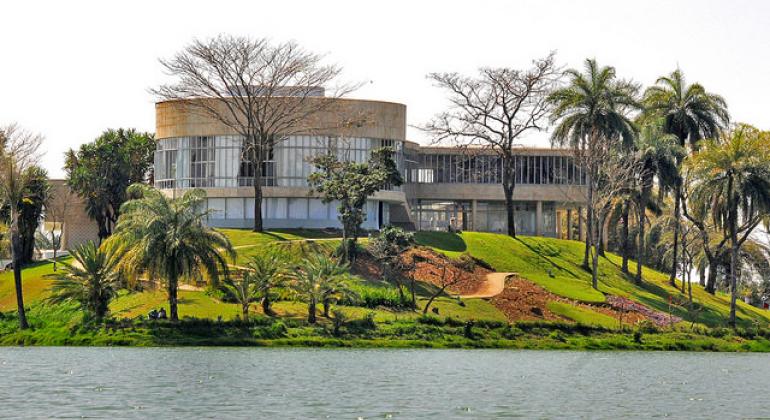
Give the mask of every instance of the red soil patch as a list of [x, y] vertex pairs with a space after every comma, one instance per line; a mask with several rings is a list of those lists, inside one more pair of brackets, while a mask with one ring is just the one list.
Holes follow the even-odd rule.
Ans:
[[[401, 258], [404, 266], [412, 268], [401, 273], [407, 278], [412, 277], [421, 282], [426, 282], [441, 287], [443, 274], [446, 282], [453, 283], [447, 290], [454, 294], [471, 294], [477, 292], [486, 279], [487, 274], [493, 272], [477, 264], [472, 264], [472, 267], [460, 263], [432, 250], [424, 248], [412, 248], [404, 253]], [[376, 262], [368, 255], [359, 255], [351, 269], [353, 273], [368, 279], [382, 280], [382, 271]]]
[[[503, 292], [489, 301], [505, 314], [509, 321], [536, 320], [563, 321], [572, 321], [550, 311], [547, 307], [548, 302], [556, 301], [587, 309], [619, 319], [621, 312], [609, 306], [590, 305], [574, 301], [558, 296], [527, 280], [514, 276], [509, 278]], [[623, 311], [623, 324], [634, 324], [642, 320], [649, 319], [640, 313]]]

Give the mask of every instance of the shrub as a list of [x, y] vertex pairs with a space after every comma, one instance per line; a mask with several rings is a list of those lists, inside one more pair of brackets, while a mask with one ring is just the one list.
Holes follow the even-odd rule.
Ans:
[[368, 312], [362, 319], [352, 320], [347, 323], [348, 330], [355, 332], [360, 332], [365, 331], [372, 330], [376, 329], [376, 323], [374, 319], [376, 313], [372, 312]]
[[360, 284], [351, 286], [351, 290], [355, 292], [354, 295], [343, 297], [338, 304], [349, 306], [360, 306], [372, 309], [379, 307], [385, 307], [393, 309], [406, 309], [411, 308], [411, 301], [408, 294], [405, 290], [402, 296], [395, 287], [376, 287], [363, 284]]
[[341, 334], [341, 329], [345, 324], [347, 320], [345, 313], [339, 310], [333, 310], [333, 316], [332, 320], [333, 324], [333, 335], [338, 338]]

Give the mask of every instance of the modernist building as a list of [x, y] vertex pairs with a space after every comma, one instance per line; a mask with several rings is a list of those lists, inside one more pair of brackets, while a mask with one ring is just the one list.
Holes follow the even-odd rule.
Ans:
[[[503, 191], [500, 183], [501, 163], [494, 154], [480, 150], [475, 151], [421, 146], [406, 140], [406, 107], [401, 104], [376, 101], [344, 99], [339, 101], [347, 111], [367, 115], [366, 124], [344, 129], [309, 130], [289, 136], [272, 150], [263, 172], [263, 205], [261, 209], [265, 228], [313, 228], [340, 227], [335, 203], [325, 204], [310, 192], [306, 179], [313, 170], [307, 159], [317, 154], [333, 152], [346, 159], [364, 162], [373, 148], [388, 146], [395, 150], [395, 159], [405, 181], [405, 185], [380, 191], [367, 202], [365, 229], [377, 229], [389, 223], [419, 230], [439, 230], [456, 229], [501, 232], [507, 230]], [[206, 207], [212, 211], [209, 221], [211, 226], [245, 228], [252, 226], [254, 218], [253, 172], [248, 163], [242, 161], [242, 138], [232, 129], [181, 101], [164, 101], [156, 104], [156, 123], [155, 186], [169, 195], [177, 195], [190, 188], [203, 188], [207, 194]], [[522, 149], [518, 152], [515, 195], [517, 231], [523, 234], [575, 237], [580, 219], [574, 211], [585, 199], [584, 176], [567, 151], [554, 149]], [[328, 122], [327, 127], [335, 127], [339, 114], [326, 111], [315, 118]], [[319, 96], [311, 100], [324, 101], [332, 99]]]

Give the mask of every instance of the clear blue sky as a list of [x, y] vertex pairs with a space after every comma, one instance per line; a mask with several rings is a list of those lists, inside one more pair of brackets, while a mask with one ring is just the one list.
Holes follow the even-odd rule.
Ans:
[[[394, 1], [284, 1], [279, 2], [189, 1], [69, 2], [16, 1], [3, 3], [0, 30], [0, 125], [15, 121], [46, 136], [44, 166], [56, 177], [62, 176], [63, 151], [91, 140], [108, 127], [131, 127], [154, 132], [153, 98], [146, 90], [165, 80], [156, 58], [171, 55], [194, 37], [206, 37], [222, 32], [283, 40], [292, 39], [344, 66], [347, 80], [370, 82], [352, 96], [407, 103], [409, 124], [420, 125], [445, 106], [444, 96], [424, 78], [431, 71], [473, 72], [479, 66], [525, 67], [532, 59], [557, 49], [560, 64], [579, 67], [585, 57], [595, 57], [603, 64], [614, 65], [621, 76], [646, 84], [679, 66], [689, 78], [726, 97], [735, 120], [770, 129], [770, 2], [758, 1]], [[409, 139], [426, 141], [422, 134], [410, 128]], [[545, 135], [532, 135], [527, 142], [543, 144]]]

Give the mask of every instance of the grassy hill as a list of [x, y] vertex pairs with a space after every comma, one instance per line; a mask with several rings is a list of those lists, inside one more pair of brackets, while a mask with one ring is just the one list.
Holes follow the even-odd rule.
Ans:
[[[667, 284], [667, 275], [645, 268], [645, 281], [643, 287], [637, 287], [620, 270], [620, 257], [609, 253], [600, 262], [599, 291], [591, 289], [591, 274], [581, 268], [583, 244], [579, 242], [537, 237], [520, 237], [515, 239], [499, 234], [468, 232], [460, 234], [441, 232], [418, 232], [416, 237], [419, 244], [430, 247], [451, 257], [458, 257], [463, 253], [468, 253], [488, 263], [497, 271], [516, 272], [523, 278], [538, 284], [553, 294], [576, 301], [597, 304], [604, 302], [607, 295], [623, 296], [662, 312], [670, 312], [688, 321], [689, 315], [685, 307], [670, 307], [668, 298], [682, 299], [683, 295]], [[246, 230], [224, 229], [239, 254], [235, 264], [242, 264], [252, 255], [261, 251], [266, 247], [281, 247], [297, 259], [314, 252], [330, 252], [339, 245], [339, 239], [329, 232], [296, 230], [256, 233]], [[226, 320], [236, 317], [239, 312], [237, 305], [222, 302], [203, 291], [188, 290], [180, 292], [180, 315], [213, 319], [220, 317]], [[442, 317], [448, 316], [460, 320], [506, 321], [505, 315], [488, 301], [481, 299], [468, 299], [461, 303], [451, 297], [441, 297], [435, 302]], [[122, 293], [111, 305], [112, 314], [120, 318], [135, 318], [165, 304], [165, 293], [161, 290], [149, 290], [141, 293]], [[703, 307], [695, 322], [713, 327], [725, 325], [729, 309], [728, 296], [722, 294], [710, 295], [694, 284], [694, 300]], [[42, 262], [24, 269], [24, 287], [26, 303], [33, 306], [41, 303], [48, 294], [49, 280], [44, 276], [52, 272], [52, 263]], [[615, 322], [613, 318], [585, 308], [554, 301], [548, 303], [548, 309], [566, 318], [585, 324], [612, 327]], [[369, 312], [374, 312], [376, 321], [390, 321], [412, 319], [420, 315], [414, 312], [356, 307], [341, 307], [350, 318], [360, 318]], [[740, 302], [738, 310], [739, 321], [745, 326], [759, 324], [765, 327], [770, 321], [770, 313]], [[0, 312], [14, 311], [15, 305], [12, 272], [0, 273]], [[283, 317], [300, 320], [306, 315], [306, 305], [290, 299], [275, 303], [275, 310]], [[366, 287], [393, 287], [383, 282], [379, 283], [358, 279]], [[258, 305], [254, 305], [253, 312], [259, 313]], [[631, 272], [636, 269], [631, 261]], [[422, 295], [420, 303], [428, 298]]]
[[[639, 288], [620, 269], [621, 257], [607, 252], [607, 258], [600, 258], [599, 285], [598, 291], [591, 288], [591, 274], [581, 267], [584, 245], [580, 242], [549, 238], [521, 236], [515, 239], [500, 234], [469, 232], [458, 234], [443, 232], [417, 232], [417, 239], [419, 243], [454, 257], [466, 252], [487, 262], [498, 271], [517, 272], [521, 276], [541, 286], [554, 294], [579, 301], [594, 303], [603, 302], [608, 294], [625, 297], [662, 312], [669, 312], [686, 320], [691, 320], [687, 311], [684, 307], [670, 307], [668, 299], [683, 300], [685, 296], [669, 285], [667, 275], [645, 267], [643, 271], [644, 284]], [[693, 284], [693, 300], [704, 308], [697, 316], [696, 322], [711, 326], [725, 326], [729, 312], [729, 296], [721, 293], [714, 295], [706, 293], [704, 289]], [[737, 312], [739, 322], [746, 326], [757, 322], [764, 326], [770, 322], [770, 312], [739, 302]], [[637, 268], [632, 260], [629, 265], [633, 274]]]

